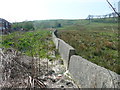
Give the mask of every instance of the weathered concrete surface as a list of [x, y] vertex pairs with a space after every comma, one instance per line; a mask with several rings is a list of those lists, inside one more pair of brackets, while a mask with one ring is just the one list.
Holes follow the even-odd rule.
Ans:
[[4, 84], [5, 83], [3, 79], [3, 72], [4, 66], [2, 65], [3, 63], [3, 57], [2, 48], [0, 48], [0, 90], [1, 90], [1, 88]]
[[[1, 55], [0, 60], [0, 90], [2, 86], [2, 81], [3, 81], [2, 77], [3, 71], [2, 58], [1, 54], [0, 57]], [[0, 55], [2, 50], [0, 47]]]
[[64, 63], [66, 67], [67, 69], [69, 65], [70, 56], [71, 57], [73, 55], [75, 55], [75, 49], [68, 44], [63, 41], [64, 40], [59, 39], [59, 45], [58, 50], [61, 56], [64, 61]]
[[54, 43], [56, 47], [57, 50], [58, 48], [59, 38], [57, 38], [55, 34], [54, 35], [54, 31], [52, 34], [52, 38]]
[[69, 72], [70, 72], [73, 78], [73, 80], [74, 78], [76, 82], [81, 85], [82, 88], [120, 88], [120, 75], [116, 74], [116, 73], [106, 69], [90, 62], [79, 56], [73, 55], [70, 60], [69, 68]]
[[56, 46], [56, 50], [57, 48], [61, 56], [64, 61], [65, 66], [69, 71], [73, 78], [78, 84], [79, 85], [83, 88], [120, 88], [120, 75], [116, 74], [116, 73], [99, 66], [93, 63], [92, 63], [85, 59], [79, 56], [76, 56], [75, 53], [75, 49], [68, 44], [66, 43], [62, 40], [56, 37], [55, 33], [53, 31], [53, 40]]

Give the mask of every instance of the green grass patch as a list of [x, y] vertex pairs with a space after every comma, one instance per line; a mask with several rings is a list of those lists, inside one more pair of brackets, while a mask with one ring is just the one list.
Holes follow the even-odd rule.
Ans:
[[55, 50], [55, 47], [53, 43], [50, 38], [51, 38], [51, 34], [50, 31], [46, 30], [36, 30], [38, 31], [23, 32], [17, 31], [19, 32], [14, 32], [8, 35], [4, 35], [0, 37], [2, 37], [2, 40], [0, 42], [1, 42], [1, 46], [0, 47], [10, 48], [14, 48], [19, 51], [26, 55], [31, 56], [39, 56], [41, 58], [45, 58], [49, 57], [48, 52], [53, 50], [54, 48]]
[[[85, 58], [90, 61], [113, 71], [119, 74], [120, 74], [120, 60], [118, 54], [118, 35], [117, 26], [113, 24], [115, 27], [111, 27], [115, 30], [112, 30], [110, 27], [111, 24], [107, 24], [101, 23], [103, 24], [96, 24], [98, 23], [94, 24], [87, 25], [83, 27], [79, 27], [79, 30], [77, 29], [78, 27], [75, 28], [75, 26], [69, 30], [65, 28], [63, 29], [59, 29], [58, 32], [59, 37], [72, 46], [76, 49], [76, 53], [84, 58]], [[87, 29], [82, 29], [85, 28]], [[104, 29], [105, 28], [107, 29]]]

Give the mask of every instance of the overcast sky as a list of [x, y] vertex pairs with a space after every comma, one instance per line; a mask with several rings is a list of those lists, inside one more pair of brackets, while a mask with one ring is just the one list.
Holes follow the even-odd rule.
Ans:
[[[28, 20], [38, 20], [55, 19], [76, 19], [87, 18], [88, 15], [102, 15], [107, 14], [113, 12], [106, 1], [107, 0], [0, 0], [0, 18], [3, 18], [11, 22], [15, 22]], [[109, 0], [113, 5], [116, 9], [117, 7], [117, 2], [120, 1], [120, 0]]]

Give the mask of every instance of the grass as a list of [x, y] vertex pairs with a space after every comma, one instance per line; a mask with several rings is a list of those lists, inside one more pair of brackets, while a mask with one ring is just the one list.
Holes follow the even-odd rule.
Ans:
[[[76, 53], [81, 56], [92, 62], [111, 70], [119, 74], [120, 74], [120, 60], [118, 54], [118, 30], [117, 32], [118, 24], [113, 20], [116, 18], [110, 18], [108, 19], [95, 19], [90, 22], [87, 20], [82, 19], [76, 20], [52, 20], [38, 21], [34, 21], [34, 27], [36, 27], [36, 29], [44, 28], [48, 29], [47, 28], [55, 27], [56, 24], [61, 24], [61, 27], [57, 28], [59, 32], [59, 37], [65, 41], [76, 49]], [[45, 57], [52, 58], [50, 57], [49, 57], [48, 52], [54, 50], [55, 48], [52, 41], [48, 39], [52, 38], [51, 37], [51, 33], [49, 31], [45, 30], [36, 30], [33, 32], [34, 31], [26, 32], [15, 32], [8, 35], [0, 36], [0, 48], [4, 47], [9, 48], [11, 47], [16, 49], [27, 55], [32, 56], [38, 56], [44, 58]], [[59, 54], [57, 57], [59, 58]]]
[[48, 57], [47, 58], [49, 57], [48, 52], [54, 50], [55, 48], [54, 44], [53, 43], [50, 39], [51, 38], [51, 34], [50, 31], [44, 30], [36, 30], [38, 31], [22, 32], [14, 32], [8, 35], [6, 35], [2, 36], [2, 41], [0, 41], [2, 43], [0, 47], [3, 48], [1, 47], [10, 48], [14, 48], [19, 51], [20, 51], [24, 54], [30, 56], [39, 56], [40, 58], [44, 58]]
[[67, 26], [68, 27], [58, 29], [58, 33], [59, 37], [72, 46], [76, 49], [76, 53], [84, 58], [85, 58], [90, 61], [113, 71], [119, 74], [120, 74], [120, 60], [118, 54], [118, 36], [117, 23], [99, 23], [94, 22], [90, 24], [83, 25], [83, 23], [79, 25]]

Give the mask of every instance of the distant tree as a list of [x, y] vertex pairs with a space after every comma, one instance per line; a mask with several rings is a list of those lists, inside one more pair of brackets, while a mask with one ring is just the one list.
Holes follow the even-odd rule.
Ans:
[[26, 22], [21, 22], [13, 23], [12, 25], [12, 29], [16, 30], [20, 30], [22, 28], [25, 30], [34, 30], [34, 27], [33, 22], [29, 21], [24, 21]]
[[53, 27], [58, 28], [62, 26], [60, 23], [56, 22], [55, 21], [55, 26]]
[[21, 23], [16, 22], [14, 23], [13, 23], [11, 27], [12, 27], [13, 30], [19, 30], [21, 27], [22, 29], [22, 27]]
[[26, 30], [34, 30], [34, 26], [32, 22], [24, 22], [22, 28]]
[[61, 26], [60, 22], [57, 26], [57, 27], [61, 27]]

